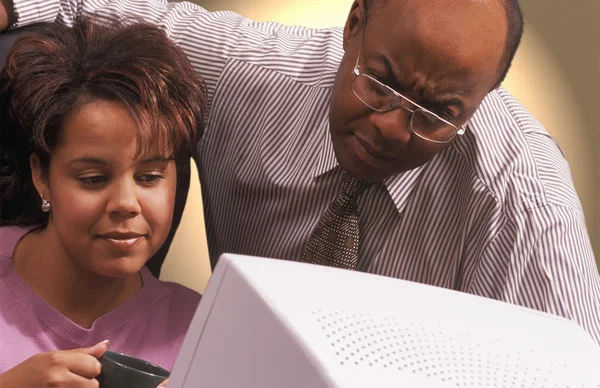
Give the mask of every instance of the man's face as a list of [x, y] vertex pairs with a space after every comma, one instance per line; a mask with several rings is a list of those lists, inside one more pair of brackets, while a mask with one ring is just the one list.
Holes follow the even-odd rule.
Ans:
[[342, 168], [356, 178], [368, 181], [379, 181], [395, 174], [415, 168], [425, 163], [448, 145], [429, 142], [414, 134], [410, 128], [410, 112], [400, 107], [386, 112], [377, 112], [364, 105], [352, 91], [353, 71], [358, 57], [361, 72], [371, 76], [409, 99], [459, 127], [466, 122], [489, 91], [495, 86], [506, 37], [506, 19], [504, 9], [495, 1], [417, 0], [393, 0], [380, 6], [371, 6], [365, 27], [363, 1], [357, 0], [349, 16], [344, 33], [345, 54], [339, 67], [332, 93], [329, 122], [332, 140], [337, 159]]

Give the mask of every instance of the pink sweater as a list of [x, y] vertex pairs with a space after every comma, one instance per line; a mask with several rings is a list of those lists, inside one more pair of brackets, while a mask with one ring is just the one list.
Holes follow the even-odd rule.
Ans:
[[28, 230], [14, 227], [0, 227], [0, 374], [37, 353], [54, 350], [65, 350], [93, 345], [105, 339], [110, 340], [110, 350], [127, 353], [149, 361], [170, 370], [173, 365], [189, 325], [201, 296], [192, 290], [177, 284], [159, 281], [144, 267], [141, 272], [144, 285], [140, 292], [128, 301], [96, 320], [90, 329], [80, 327], [49, 305], [28, 286], [14, 269], [11, 258], [17, 243]]

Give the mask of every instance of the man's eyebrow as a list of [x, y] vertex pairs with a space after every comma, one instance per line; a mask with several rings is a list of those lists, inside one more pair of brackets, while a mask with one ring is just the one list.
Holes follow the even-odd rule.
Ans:
[[[456, 106], [460, 110], [464, 110], [466, 107], [464, 102], [459, 98], [453, 95], [449, 95], [448, 97], [440, 96], [442, 97], [436, 97], [419, 102], [420, 101], [414, 101], [420, 104], [430, 104], [447, 107], [452, 106]], [[380, 54], [378, 58], [384, 65], [386, 74], [385, 75], [386, 78], [391, 80], [395, 85], [403, 88], [404, 89], [411, 89], [397, 79], [391, 63], [387, 57], [382, 54]], [[454, 94], [459, 94], [464, 91], [460, 91]]]
[[384, 76], [388, 79], [393, 82], [394, 86], [397, 86], [402, 88], [403, 89], [411, 89], [406, 84], [402, 82], [396, 77], [396, 73], [394, 72], [393, 67], [389, 59], [384, 55], [379, 53], [378, 58], [383, 64], [385, 68], [385, 72]]

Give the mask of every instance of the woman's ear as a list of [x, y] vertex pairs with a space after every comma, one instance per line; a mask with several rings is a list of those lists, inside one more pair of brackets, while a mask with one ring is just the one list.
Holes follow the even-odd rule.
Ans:
[[30, 157], [30, 165], [32, 180], [35, 187], [37, 191], [43, 199], [44, 198], [50, 200], [50, 194], [48, 180], [48, 172], [43, 168], [42, 164], [38, 155], [33, 152]]
[[365, 16], [365, 10], [364, 8], [365, 4], [365, 0], [355, 0], [352, 5], [350, 12], [346, 21], [343, 33], [343, 48], [345, 51], [349, 43], [350, 39], [357, 35], [361, 28], [364, 23], [363, 19]]

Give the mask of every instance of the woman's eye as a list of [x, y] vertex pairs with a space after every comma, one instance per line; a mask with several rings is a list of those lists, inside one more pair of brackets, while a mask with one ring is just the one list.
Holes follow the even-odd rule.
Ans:
[[86, 185], [90, 185], [94, 186], [102, 184], [108, 181], [108, 178], [104, 176], [90, 176], [86, 177], [82, 177], [78, 178], [80, 182], [81, 182]]
[[156, 183], [165, 177], [161, 176], [163, 175], [153, 174], [145, 174], [138, 177], [137, 180], [144, 183], [148, 184], [152, 184]]

